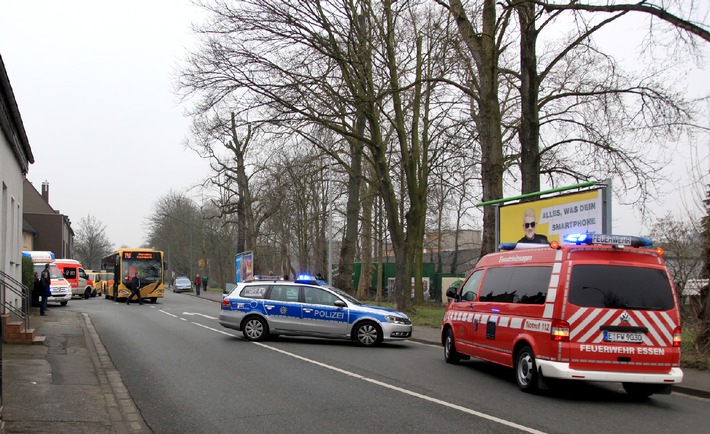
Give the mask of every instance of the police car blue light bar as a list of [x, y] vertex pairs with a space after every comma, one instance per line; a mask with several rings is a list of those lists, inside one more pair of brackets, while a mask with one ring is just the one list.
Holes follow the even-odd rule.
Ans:
[[583, 245], [581, 244], [592, 245], [619, 245], [635, 247], [650, 247], [654, 244], [651, 239], [646, 237], [631, 236], [627, 235], [603, 234], [582, 233], [580, 234], [568, 234], [563, 237], [563, 242], [570, 244]]

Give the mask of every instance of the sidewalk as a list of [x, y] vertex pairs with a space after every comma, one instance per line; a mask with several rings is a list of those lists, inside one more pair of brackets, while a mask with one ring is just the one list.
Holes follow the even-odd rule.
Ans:
[[87, 315], [58, 308], [50, 308], [47, 316], [32, 315], [30, 325], [38, 334], [47, 337], [43, 345], [2, 345], [2, 416], [5, 433], [104, 433], [108, 434], [151, 433], [131, 397]]
[[[152, 432], [141, 416], [94, 328], [88, 315], [56, 308], [44, 317], [35, 314], [31, 319], [31, 326], [48, 339], [42, 345], [19, 345], [3, 344], [2, 365], [2, 417], [6, 433], [100, 433], [113, 434], [148, 433]], [[685, 377], [683, 383], [674, 387], [674, 391], [704, 398], [710, 398], [710, 372], [684, 369]], [[439, 329], [427, 327], [415, 327], [412, 341], [439, 346]], [[222, 294], [216, 290], [201, 293], [200, 298], [220, 303]]]

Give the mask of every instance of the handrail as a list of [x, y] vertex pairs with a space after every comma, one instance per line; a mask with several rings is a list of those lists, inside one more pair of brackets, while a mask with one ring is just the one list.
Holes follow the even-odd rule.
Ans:
[[[3, 313], [9, 312], [19, 317], [24, 322], [25, 330], [28, 330], [30, 325], [29, 323], [31, 304], [31, 294], [30, 289], [23, 284], [4, 272], [0, 270], [0, 296]], [[6, 290], [19, 296], [22, 302], [20, 307], [15, 306], [6, 300]]]

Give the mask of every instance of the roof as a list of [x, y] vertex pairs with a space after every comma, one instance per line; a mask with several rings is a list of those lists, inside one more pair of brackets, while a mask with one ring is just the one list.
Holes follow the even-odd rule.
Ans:
[[0, 128], [6, 137], [13, 152], [21, 168], [23, 174], [27, 174], [30, 164], [34, 163], [34, 159], [17, 103], [14, 94], [2, 57], [0, 55], [0, 115]]

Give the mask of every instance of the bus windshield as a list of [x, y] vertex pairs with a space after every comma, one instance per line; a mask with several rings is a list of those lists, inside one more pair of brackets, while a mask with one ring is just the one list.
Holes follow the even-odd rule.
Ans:
[[160, 252], [138, 252], [124, 251], [122, 254], [122, 268], [124, 284], [130, 286], [130, 280], [137, 271], [141, 282], [141, 286], [157, 282], [162, 280], [162, 266]]

